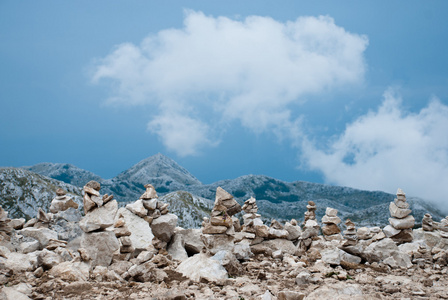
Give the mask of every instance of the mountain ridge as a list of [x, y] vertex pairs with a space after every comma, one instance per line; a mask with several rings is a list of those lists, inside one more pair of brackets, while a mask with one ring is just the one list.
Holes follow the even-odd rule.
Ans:
[[[352, 188], [300, 181], [287, 182], [264, 175], [244, 175], [234, 179], [221, 180], [210, 184], [203, 184], [187, 170], [179, 165], [173, 160], [159, 153], [141, 161], [111, 179], [104, 180], [91, 172], [66, 164], [38, 164], [29, 168], [41, 174], [66, 180], [80, 188], [91, 179], [101, 182], [101, 193], [113, 194], [117, 200], [123, 203], [136, 201], [144, 191], [144, 184], [152, 183], [161, 197], [168, 195], [173, 207], [176, 200], [184, 202], [179, 208], [185, 213], [193, 212], [199, 218], [204, 217], [203, 208], [210, 209], [215, 196], [216, 188], [220, 186], [234, 196], [237, 201], [241, 204], [250, 197], [256, 197], [260, 211], [265, 220], [274, 218], [279, 220], [298, 219], [302, 218], [308, 201], [314, 201], [318, 206], [316, 213], [318, 217], [322, 217], [327, 207], [337, 208], [342, 218], [349, 217], [357, 221], [359, 225], [373, 225], [387, 222], [385, 211], [389, 202], [393, 201], [394, 195], [380, 191], [366, 191]], [[420, 219], [427, 210], [432, 213], [435, 219], [444, 217], [440, 211], [421, 199], [410, 197], [412, 205], [416, 207], [416, 220]], [[197, 221], [188, 218], [188, 224], [198, 225]], [[203, 207], [195, 207], [199, 202]], [[195, 208], [187, 208], [192, 204]], [[172, 196], [175, 192], [181, 192]]]

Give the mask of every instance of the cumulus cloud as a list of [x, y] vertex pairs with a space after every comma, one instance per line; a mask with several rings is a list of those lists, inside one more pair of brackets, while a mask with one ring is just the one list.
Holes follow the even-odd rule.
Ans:
[[416, 196], [431, 200], [436, 203], [442, 204], [447, 202], [448, 188], [448, 136], [446, 132], [448, 125], [448, 107], [435, 98], [417, 113], [412, 113], [403, 109], [401, 105], [401, 98], [391, 90], [387, 90], [384, 95], [384, 101], [377, 111], [371, 111], [348, 125], [343, 133], [335, 138], [323, 149], [319, 149], [311, 141], [304, 141], [303, 158], [311, 168], [322, 172], [328, 182], [336, 184], [371, 190], [384, 190], [393, 193], [400, 187], [409, 195]]
[[[350, 33], [335, 24], [334, 20], [329, 16], [311, 17], [301, 17], [294, 21], [282, 23], [268, 17], [250, 16], [243, 20], [233, 20], [229, 18], [207, 16], [200, 12], [186, 11], [183, 28], [163, 30], [147, 37], [138, 45], [126, 43], [117, 46], [109, 55], [98, 61], [92, 78], [93, 82], [111, 80], [113, 91], [109, 99], [110, 104], [154, 105], [155, 112], [148, 126], [149, 130], [159, 135], [170, 149], [179, 153], [192, 154], [203, 146], [216, 144], [209, 129], [211, 113], [215, 122], [220, 120], [235, 121], [255, 132], [279, 131], [296, 123], [297, 112], [293, 113], [291, 107], [300, 102], [302, 97], [323, 92], [331, 88], [361, 82], [366, 68], [363, 55], [369, 41], [365, 36]], [[179, 136], [176, 118], [167, 118], [173, 108], [178, 117], [182, 110], [185, 119], [195, 123], [189, 131], [198, 130], [194, 139], [188, 140], [186, 144], [172, 141]], [[200, 114], [207, 109], [206, 117]]]

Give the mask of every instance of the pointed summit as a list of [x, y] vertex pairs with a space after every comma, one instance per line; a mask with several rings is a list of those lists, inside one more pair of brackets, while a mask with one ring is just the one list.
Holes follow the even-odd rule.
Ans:
[[201, 182], [184, 168], [179, 165], [175, 161], [160, 153], [159, 153], [141, 161], [127, 170], [118, 175], [114, 180], [127, 180], [136, 183], [141, 183], [142, 186], [150, 182], [155, 178], [174, 181], [181, 184], [188, 185], [194, 185], [201, 184]]

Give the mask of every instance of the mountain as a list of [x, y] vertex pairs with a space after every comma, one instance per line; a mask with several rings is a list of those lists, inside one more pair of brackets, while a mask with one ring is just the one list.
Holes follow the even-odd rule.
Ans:
[[22, 169], [28, 170], [54, 179], [62, 181], [69, 184], [82, 187], [90, 180], [94, 180], [100, 182], [104, 180], [101, 177], [93, 173], [79, 168], [75, 166], [70, 164], [54, 163], [47, 163], [41, 163], [31, 166], [22, 167]]
[[44, 211], [48, 211], [51, 201], [56, 195], [56, 189], [60, 187], [66, 190], [68, 195], [72, 197], [79, 205], [82, 205], [82, 193], [81, 188], [32, 172], [27, 170], [16, 168], [0, 168], [0, 204], [5, 210], [9, 212], [9, 217], [16, 218], [24, 217], [28, 219], [36, 216], [38, 208], [43, 208]]
[[[266, 221], [273, 219], [284, 221], [292, 219], [302, 220], [306, 209], [307, 202], [311, 200], [317, 203], [318, 208], [316, 212], [319, 220], [325, 213], [326, 206], [338, 209], [341, 219], [350, 218], [359, 226], [387, 225], [389, 215], [388, 206], [395, 196], [381, 191], [367, 191], [344, 187], [326, 185], [301, 181], [286, 182], [263, 175], [246, 175], [235, 179], [219, 181], [211, 184], [203, 184], [184, 168], [171, 159], [161, 154], [157, 154], [140, 162], [113, 178], [105, 181], [92, 173], [70, 165], [45, 163], [34, 166], [28, 168], [41, 174], [72, 183], [80, 188], [91, 179], [101, 182], [101, 194], [113, 194], [118, 201], [125, 203], [137, 201], [144, 191], [144, 185], [148, 183], [153, 184], [157, 191], [162, 200], [170, 203], [170, 210], [184, 220], [185, 226], [198, 226], [201, 222], [202, 218], [207, 215], [213, 204], [217, 187], [220, 186], [234, 196], [237, 201], [241, 204], [250, 197], [256, 197], [259, 208], [259, 212]], [[419, 198], [408, 197], [416, 219], [419, 223], [424, 213], [428, 212], [432, 214], [434, 220], [438, 221], [445, 216], [430, 204]]]

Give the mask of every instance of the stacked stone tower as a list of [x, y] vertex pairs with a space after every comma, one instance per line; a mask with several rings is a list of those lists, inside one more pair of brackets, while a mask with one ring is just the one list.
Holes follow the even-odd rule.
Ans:
[[340, 235], [341, 230], [338, 226], [338, 225], [341, 221], [341, 219], [337, 216], [338, 210], [331, 208], [327, 207], [326, 212], [327, 213], [323, 216], [322, 221], [323, 225], [321, 229], [325, 239], [327, 240], [342, 239], [341, 233]]
[[414, 225], [415, 221], [414, 217], [410, 214], [413, 212], [409, 209], [409, 203], [406, 202], [406, 197], [404, 192], [399, 188], [396, 195], [397, 197], [394, 201], [390, 203], [389, 209], [391, 216], [389, 220], [390, 225], [386, 226], [383, 230], [386, 236], [392, 238], [395, 242], [399, 244], [413, 241], [413, 236], [412, 229]]

